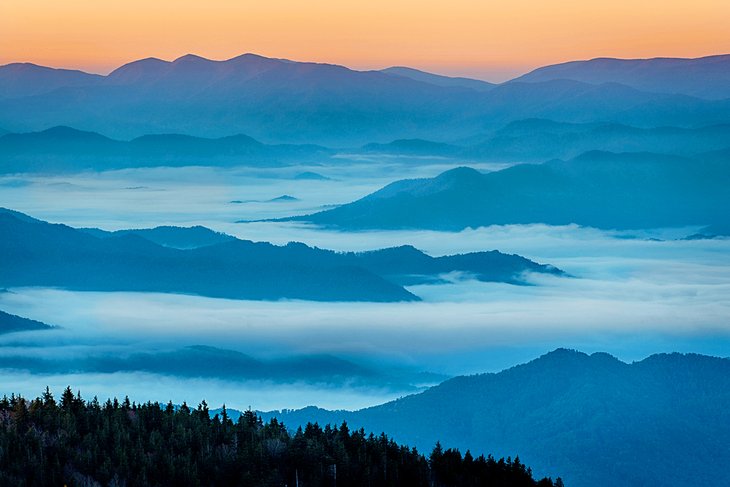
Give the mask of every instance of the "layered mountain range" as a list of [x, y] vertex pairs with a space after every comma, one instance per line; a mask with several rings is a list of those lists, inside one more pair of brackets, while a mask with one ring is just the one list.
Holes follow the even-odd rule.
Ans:
[[357, 253], [343, 253], [320, 249], [299, 243], [277, 246], [263, 242], [244, 241], [199, 227], [186, 228], [160, 227], [156, 229], [107, 232], [96, 229], [76, 229], [64, 225], [48, 223], [11, 210], [1, 210], [0, 218], [0, 287], [40, 286], [95, 291], [127, 291], [195, 294], [212, 297], [261, 300], [298, 299], [321, 301], [416, 301], [418, 297], [405, 289], [405, 285], [439, 282], [443, 274], [456, 273], [478, 280], [525, 284], [531, 272], [559, 275], [564, 273], [553, 266], [538, 264], [523, 257], [492, 251], [440, 257], [431, 257], [409, 246]]
[[356, 411], [330, 411], [314, 408], [266, 413], [265, 417], [277, 417], [291, 427], [316, 421], [321, 424], [347, 422], [350, 428], [364, 428], [369, 431], [388, 431], [396, 440], [408, 442], [428, 452], [438, 440], [446, 448], [470, 449], [473, 454], [490, 453], [498, 456], [518, 453], [539, 475], [561, 473], [566, 485], [584, 487], [606, 484], [605, 478], [615, 479], [609, 485], [643, 486], [726, 485], [730, 480], [730, 474], [725, 467], [730, 460], [726, 439], [730, 431], [730, 359], [690, 354], [657, 354], [640, 361], [627, 364], [606, 353], [587, 354], [571, 350], [558, 349], [531, 362], [496, 373], [456, 377], [428, 390], [381, 405]]
[[12, 132], [37, 131], [60, 125], [104, 133], [112, 137], [128, 139], [152, 133], [178, 133], [206, 137], [221, 137], [242, 133], [268, 143], [315, 143], [338, 147], [387, 142], [395, 138], [422, 138], [446, 141], [475, 136], [517, 120], [536, 117], [571, 123], [602, 122], [623, 123], [639, 127], [674, 126], [686, 127], [730, 123], [730, 103], [727, 85], [730, 55], [686, 60], [599, 60], [542, 68], [512, 81], [496, 85], [474, 80], [444, 77], [407, 68], [391, 68], [380, 71], [358, 71], [335, 65], [300, 62], [245, 54], [222, 62], [188, 54], [171, 62], [152, 58], [131, 62], [104, 76], [19, 63], [0, 67], [0, 127]]
[[[369, 143], [359, 147], [337, 149], [311, 144], [266, 144], [242, 134], [218, 138], [209, 138], [175, 134], [154, 134], [141, 136], [128, 141], [109, 138], [101, 134], [59, 126], [36, 132], [0, 134], [0, 173], [66, 173], [160, 166], [174, 167], [193, 166], [273, 168], [301, 164], [318, 164], [341, 165], [344, 158], [375, 155], [396, 156], [406, 164], [422, 164], [469, 161], [520, 162], [542, 162], [553, 159], [570, 159], [595, 150], [611, 152], [644, 152], [692, 157], [702, 156], [711, 151], [727, 151], [730, 147], [730, 124], [712, 125], [692, 128], [668, 127], [642, 128], [613, 123], [565, 123], [544, 119], [526, 119], [513, 122], [499, 128], [468, 139], [447, 143], [421, 139], [399, 139], [384, 143]], [[311, 174], [306, 173], [297, 179], [311, 179]]]
[[628, 229], [717, 225], [726, 222], [730, 199], [730, 153], [723, 151], [707, 153], [701, 156], [685, 157], [647, 153], [616, 153], [593, 151], [568, 160], [554, 160], [541, 164], [520, 164], [498, 171], [485, 173], [466, 167], [449, 170], [433, 178], [397, 181], [357, 201], [309, 215], [289, 218], [344, 229], [420, 229], [453, 230], [491, 225], [544, 223], [556, 225], [574, 224], [611, 229]]

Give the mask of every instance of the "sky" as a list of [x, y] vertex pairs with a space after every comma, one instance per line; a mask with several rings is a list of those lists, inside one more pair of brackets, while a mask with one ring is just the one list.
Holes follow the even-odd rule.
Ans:
[[227, 59], [246, 52], [301, 61], [330, 62], [358, 69], [379, 69], [394, 65], [405, 65], [435, 72], [501, 81], [546, 64], [605, 56], [627, 58], [666, 57], [693, 57], [730, 52], [730, 3], [725, 0], [551, 0], [513, 0], [505, 3], [488, 0], [452, 0], [448, 2], [427, 0], [371, 0], [364, 2], [333, 0], [269, 0], [265, 2], [245, 0], [65, 0], [3, 0], [0, 4], [0, 63], [25, 62], [105, 73], [129, 61], [152, 56], [171, 60], [189, 52], [213, 59]]

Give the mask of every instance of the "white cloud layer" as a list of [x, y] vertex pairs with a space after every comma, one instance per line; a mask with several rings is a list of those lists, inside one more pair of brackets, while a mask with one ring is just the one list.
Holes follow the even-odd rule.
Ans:
[[[540, 225], [487, 227], [456, 232], [403, 231], [342, 233], [298, 224], [255, 223], [235, 224], [238, 219], [278, 217], [352, 200], [402, 176], [432, 176], [445, 168], [437, 165], [410, 168], [395, 164], [383, 170], [365, 164], [268, 170], [152, 169], [58, 177], [25, 177], [0, 178], [2, 205], [53, 221], [112, 229], [172, 224], [185, 225], [200, 224], [244, 238], [284, 243], [294, 240], [336, 250], [364, 250], [410, 243], [434, 255], [496, 249], [560, 267], [575, 277], [530, 276], [534, 286], [468, 282], [410, 288], [425, 302], [384, 304], [366, 303], [255, 302], [160, 294], [75, 292], [47, 289], [17, 289], [0, 295], [0, 309], [63, 327], [55, 332], [22, 333], [0, 336], [0, 355], [70, 356], [99, 351], [150, 350], [200, 344], [229, 348], [261, 357], [327, 352], [382, 368], [410, 367], [451, 374], [493, 371], [527, 360], [558, 346], [613, 353], [625, 360], [636, 360], [655, 352], [681, 351], [730, 356], [730, 239], [674, 241], [696, 229], [675, 229], [633, 233]], [[283, 408], [312, 403], [329, 407], [357, 407], [382, 401], [398, 393], [358, 389], [337, 391], [310, 385], [237, 384], [136, 374], [43, 376], [4, 371], [5, 389], [37, 394], [46, 384], [81, 388], [83, 393], [103, 396], [126, 391], [144, 399], [199, 401], [198, 392], [204, 392], [212, 405], [225, 401], [238, 407]], [[268, 200], [284, 193], [300, 198], [296, 202], [230, 204], [231, 200]], [[320, 172], [334, 181], [297, 181], [290, 178], [305, 169]]]

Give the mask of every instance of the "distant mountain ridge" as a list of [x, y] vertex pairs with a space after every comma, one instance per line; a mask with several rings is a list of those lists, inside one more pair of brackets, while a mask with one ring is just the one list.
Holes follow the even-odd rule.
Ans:
[[159, 245], [183, 250], [190, 249], [223, 243], [237, 240], [232, 236], [214, 231], [202, 226], [186, 227], [164, 226], [159, 226], [148, 229], [128, 229], [113, 231], [106, 231], [95, 228], [80, 228], [80, 230], [100, 238], [106, 238], [117, 237], [125, 235], [136, 235]]
[[10, 133], [0, 136], [0, 173], [31, 172], [69, 172], [85, 170], [104, 170], [134, 167], [207, 165], [226, 166], [243, 165], [266, 167], [283, 165], [294, 159], [298, 162], [327, 159], [335, 151], [319, 146], [311, 145], [267, 145], [243, 134], [212, 139], [178, 134], [149, 134], [127, 141], [115, 140], [95, 132], [84, 131], [64, 126], [57, 126], [39, 132], [21, 133]]
[[265, 413], [263, 417], [276, 417], [292, 428], [310, 421], [322, 424], [346, 421], [350, 427], [386, 432], [397, 440], [426, 448], [439, 438], [444, 447], [457, 447], [474, 453], [491, 452], [496, 455], [516, 451], [541, 476], [560, 471], [567, 486], [582, 487], [603, 485], [609, 476], [621, 485], [642, 486], [726, 485], [730, 480], [730, 474], [725, 467], [730, 461], [730, 450], [724, 447], [730, 430], [730, 359], [690, 354], [658, 354], [628, 365], [605, 353], [586, 354], [570, 350], [558, 349], [528, 363], [493, 374], [456, 377], [423, 392], [359, 411], [328, 411], [316, 408]]
[[[653, 77], [661, 81], [660, 86], [643, 85], [635, 79], [616, 81], [610, 76], [591, 78], [589, 82], [562, 77], [532, 75], [495, 86], [476, 80], [445, 77], [407, 68], [391, 68], [381, 71], [358, 71], [331, 64], [297, 62], [246, 54], [220, 62], [189, 54], [170, 62], [152, 58], [132, 62], [103, 77], [76, 73], [71, 81], [67, 72], [47, 68], [31, 70], [20, 78], [14, 65], [0, 66], [0, 126], [13, 132], [39, 131], [50, 126], [62, 125], [109, 134], [116, 138], [132, 138], [149, 133], [186, 133], [215, 138], [232, 133], [245, 133], [263, 142], [310, 143], [341, 147], [398, 139], [435, 139], [443, 142], [472, 136], [516, 120], [536, 117], [568, 122], [617, 122], [644, 127], [664, 125], [691, 126], [730, 123], [730, 99], [702, 98], [698, 84], [713, 93], [727, 84], [726, 64], [694, 60], [703, 76], [694, 76], [685, 90], [662, 71]], [[632, 60], [652, 72], [656, 63]]]
[[493, 251], [433, 258], [411, 247], [394, 248], [362, 253], [342, 253], [310, 247], [300, 243], [290, 243], [284, 246], [240, 240], [199, 228], [160, 227], [149, 230], [133, 230], [110, 233], [95, 229], [75, 229], [64, 225], [50, 224], [19, 213], [0, 209], [0, 230], [6, 237], [0, 241], [0, 287], [42, 286], [94, 291], [126, 291], [194, 294], [212, 297], [261, 300], [296, 299], [319, 301], [372, 301], [376, 302], [415, 301], [420, 299], [402, 286], [413, 284], [438, 282], [441, 274], [461, 272], [477, 280], [525, 284], [526, 274], [533, 272], [561, 276], [564, 272], [552, 266], [539, 264], [522, 257]]
[[[273, 167], [311, 162], [338, 164], [340, 155], [385, 154], [417, 159], [419, 163], [440, 162], [443, 158], [456, 161], [537, 162], [553, 159], [569, 159], [591, 150], [614, 152], [648, 152], [689, 156], [703, 154], [709, 151], [722, 151], [730, 147], [730, 124], [713, 125], [692, 128], [670, 127], [643, 128], [613, 123], [568, 123], [545, 119], [525, 119], [512, 122], [495, 130], [452, 144], [420, 139], [398, 139], [388, 143], [370, 143], [358, 148], [336, 149], [309, 144], [264, 144], [243, 134], [213, 139], [177, 134], [149, 134], [127, 141], [112, 139], [101, 134], [60, 126], [37, 132], [0, 134], [0, 173], [73, 172], [88, 170], [106, 170], [135, 167], [201, 165], [223, 167], [241, 166], [256, 167]], [[298, 179], [315, 179], [314, 173], [299, 174]]]
[[[374, 387], [393, 390], [414, 392], [424, 388], [413, 384], [420, 384], [424, 377], [432, 377], [434, 382], [443, 380], [446, 376], [407, 370], [394, 373], [371, 366], [365, 366], [336, 356], [320, 354], [300, 355], [264, 360], [233, 350], [200, 345], [179, 348], [148, 351], [105, 351], [91, 352], [82, 355], [38, 357], [11, 350], [0, 356], [0, 367], [4, 370], [21, 370], [40, 375], [54, 375], [74, 373], [105, 374], [142, 372], [177, 377], [216, 379], [239, 383], [249, 381], [267, 381], [282, 384], [298, 384], [305, 383], [333, 387]], [[2, 333], [43, 327], [11, 329], [2, 328]], [[4, 323], [4, 315], [0, 310], [0, 328]]]
[[462, 77], [457, 77], [443, 76], [407, 67], [397, 66], [381, 70], [381, 72], [397, 76], [409, 78], [414, 80], [445, 87], [458, 87], [480, 91], [488, 91], [495, 87], [497, 84], [479, 80]]
[[77, 70], [60, 69], [41, 66], [31, 63], [12, 63], [0, 67], [0, 99], [36, 95], [70, 87], [93, 86], [103, 81], [103, 76], [92, 74]]
[[587, 152], [597, 150], [609, 152], [647, 152], [688, 156], [702, 154], [709, 151], [725, 149], [730, 146], [730, 124], [712, 125], [692, 128], [665, 126], [650, 128], [642, 128], [623, 124], [602, 122], [584, 123], [566, 123], [547, 119], [531, 118], [512, 122], [495, 130], [451, 144], [418, 139], [402, 139], [383, 144], [370, 143], [360, 149], [365, 153], [427, 157], [443, 157], [462, 160], [491, 161], [543, 162], [552, 159], [570, 159]]
[[287, 219], [346, 229], [407, 229], [459, 230], [469, 227], [510, 224], [546, 223], [556, 225], [574, 224], [611, 229], [658, 228], [662, 227], [703, 226], [725, 221], [730, 207], [730, 194], [727, 189], [730, 178], [730, 165], [724, 153], [691, 158], [645, 153], [613, 153], [593, 151], [566, 161], [556, 160], [541, 164], [521, 164], [490, 173], [483, 173], [467, 167], [449, 170], [434, 178], [397, 181], [357, 201], [317, 213]]
[[15, 315], [7, 313], [1, 310], [0, 311], [0, 334], [22, 331], [43, 330], [52, 329], [53, 327], [44, 323]]
[[730, 54], [724, 54], [697, 58], [667, 58], [633, 59], [598, 58], [585, 61], [573, 61], [539, 68], [513, 80], [515, 82], [542, 82], [559, 79], [568, 79], [595, 84], [608, 83], [618, 83], [651, 92], [683, 94], [711, 99], [721, 99], [730, 98]]
[[730, 145], [730, 124], [714, 125], [688, 128], [664, 126], [649, 128], [643, 128], [614, 123], [562, 123], [544, 119], [526, 119], [513, 122], [479, 139], [473, 139], [458, 153], [463, 157], [479, 159], [541, 162], [552, 159], [570, 159], [587, 152], [596, 150], [608, 152], [645, 152], [688, 156], [700, 154], [713, 150], [724, 149]]

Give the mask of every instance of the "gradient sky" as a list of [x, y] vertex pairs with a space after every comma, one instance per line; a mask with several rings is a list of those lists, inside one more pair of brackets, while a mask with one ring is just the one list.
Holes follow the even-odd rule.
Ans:
[[151, 56], [170, 60], [190, 52], [214, 59], [226, 59], [248, 51], [271, 57], [342, 64], [358, 69], [382, 68], [393, 65], [407, 65], [436, 72], [502, 80], [545, 64], [603, 56], [636, 58], [661, 56], [692, 57], [730, 52], [730, 3], [726, 0], [515, 0], [503, 1], [481, 0], [372, 0], [357, 2], [338, 0], [104, 0], [0, 0], [0, 64], [19, 61], [105, 73], [125, 62]]

